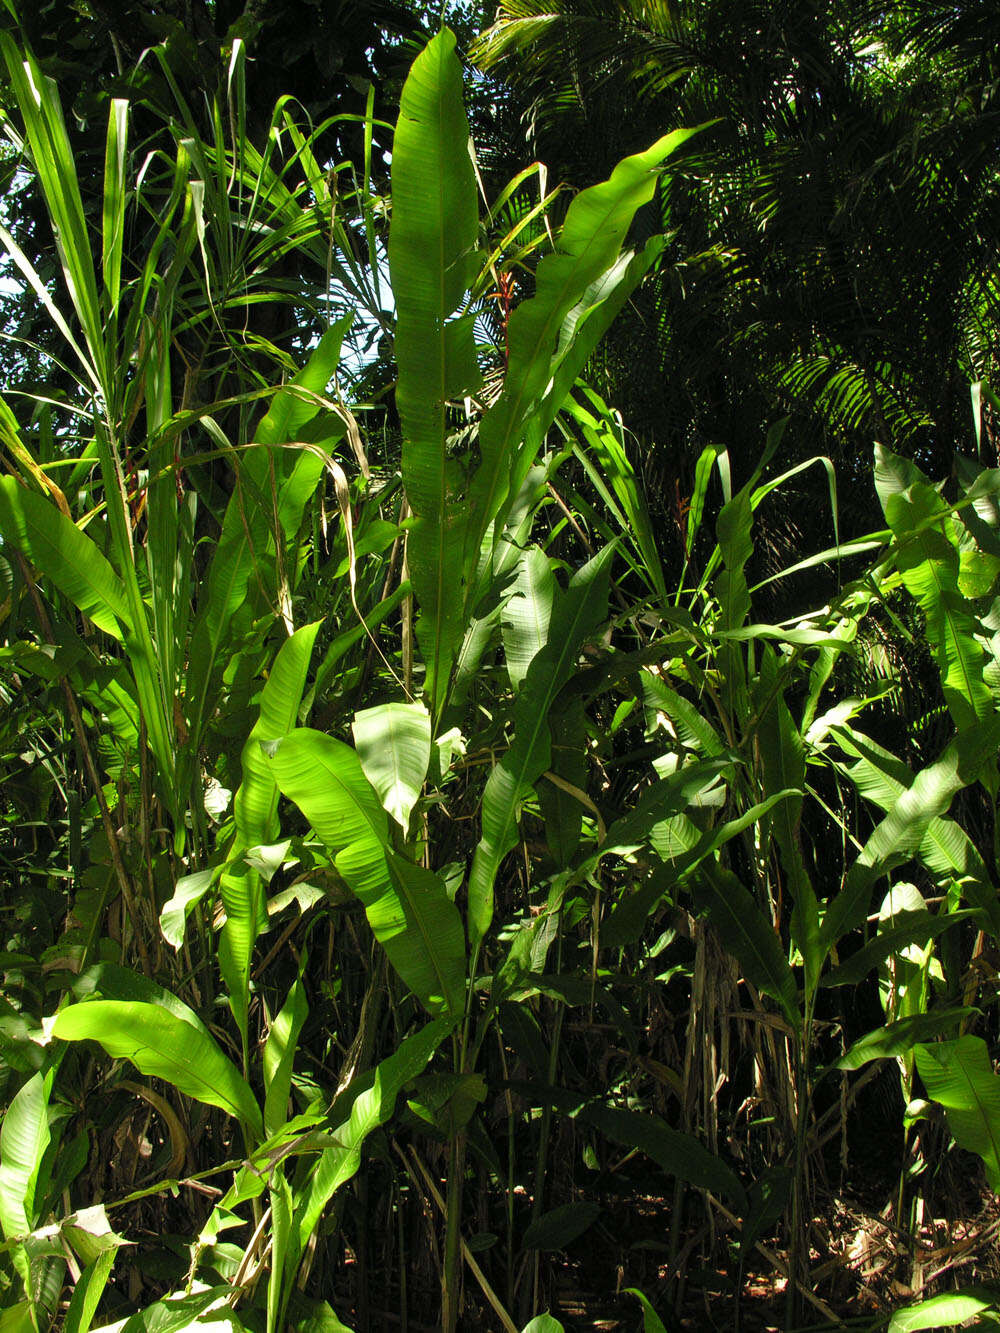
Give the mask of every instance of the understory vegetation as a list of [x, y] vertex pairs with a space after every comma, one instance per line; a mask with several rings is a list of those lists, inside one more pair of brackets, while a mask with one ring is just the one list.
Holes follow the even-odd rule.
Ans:
[[[86, 110], [70, 118], [53, 53], [37, 54], [11, 0], [4, 30], [4, 369], [0, 400], [0, 1331], [413, 1330], [919, 1329], [1000, 1324], [1000, 1078], [995, 1071], [1000, 953], [1000, 489], [993, 390], [997, 278], [996, 55], [979, 9], [886, 7], [878, 43], [833, 28], [806, 60], [787, 32], [755, 57], [693, 9], [629, 6], [598, 31], [588, 6], [503, 7], [491, 29], [456, 14], [468, 73], [451, 27], [400, 41], [383, 84], [351, 74], [325, 116], [290, 92], [262, 110], [250, 19], [234, 20], [211, 54], [165, 18]], [[912, 222], [911, 236], [876, 206], [891, 195]], [[610, 130], [586, 142], [603, 96]]]

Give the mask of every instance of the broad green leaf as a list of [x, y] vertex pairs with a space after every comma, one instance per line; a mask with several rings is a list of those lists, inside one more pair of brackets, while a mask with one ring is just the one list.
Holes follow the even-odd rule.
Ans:
[[959, 1022], [978, 1011], [967, 1007], [959, 1007], [912, 1015], [884, 1025], [860, 1038], [833, 1064], [833, 1068], [848, 1070], [858, 1069], [874, 1060], [899, 1056], [912, 1050], [916, 1043], [929, 1041], [935, 1037], [954, 1031]]
[[[939, 816], [931, 819], [918, 848], [919, 859], [942, 882], [954, 881], [960, 884], [964, 898], [977, 912], [985, 928], [1000, 935], [1000, 899], [983, 859], [965, 830], [956, 821]], [[831, 726], [831, 732], [845, 752], [857, 758], [848, 771], [859, 792], [867, 799], [888, 811], [913, 784], [915, 775], [904, 763], [868, 737], [846, 725]]]
[[183, 1094], [223, 1110], [241, 1120], [258, 1138], [263, 1130], [261, 1112], [248, 1085], [211, 1037], [159, 1006], [142, 1002], [92, 1001], [66, 1007], [57, 1014], [52, 1025], [52, 1035], [66, 1041], [92, 1040], [101, 1044], [111, 1057], [129, 1059], [142, 1073], [169, 1081]]
[[35, 1186], [43, 1155], [49, 1143], [48, 1104], [54, 1072], [39, 1072], [29, 1078], [9, 1103], [0, 1124], [0, 1226], [6, 1239], [26, 1235], [35, 1223]]
[[551, 1251], [565, 1248], [592, 1226], [602, 1212], [601, 1205], [588, 1201], [580, 1201], [561, 1205], [541, 1215], [530, 1224], [525, 1232], [522, 1243], [524, 1248]]
[[159, 920], [160, 930], [164, 939], [177, 951], [182, 947], [188, 916], [212, 888], [218, 872], [213, 868], [207, 868], [177, 879], [172, 897], [161, 908]]
[[533, 1318], [523, 1329], [521, 1333], [565, 1333], [564, 1326], [556, 1319], [546, 1312]]
[[951, 1133], [959, 1147], [976, 1154], [983, 1160], [988, 1182], [993, 1190], [1000, 1192], [1000, 1078], [994, 1073], [985, 1041], [967, 1034], [954, 1040], [915, 1046], [917, 1068], [927, 1090], [928, 1097], [944, 1108]]
[[643, 1333], [666, 1333], [664, 1326], [647, 1297], [640, 1290], [633, 1288], [626, 1288], [626, 1292], [632, 1295], [639, 1301], [643, 1311]]
[[[537, 266], [534, 296], [520, 304], [512, 314], [507, 329], [508, 365], [502, 395], [481, 421], [479, 440], [481, 463], [471, 486], [469, 528], [466, 543], [466, 564], [477, 558], [482, 540], [508, 498], [510, 488], [518, 474], [511, 469], [535, 403], [545, 395], [552, 377], [553, 356], [568, 315], [597, 281], [616, 263], [636, 211], [653, 197], [659, 168], [696, 130], [679, 130], [658, 140], [650, 149], [620, 161], [607, 181], [578, 193], [569, 208], [553, 254], [544, 257]], [[546, 399], [546, 414], [558, 412], [561, 402]]]
[[359, 1168], [363, 1144], [370, 1133], [388, 1120], [394, 1111], [396, 1100], [403, 1087], [422, 1073], [437, 1049], [454, 1028], [457, 1016], [441, 1016], [404, 1039], [393, 1054], [380, 1062], [371, 1078], [371, 1084], [355, 1098], [348, 1121], [336, 1131], [337, 1144], [326, 1149], [320, 1156], [297, 1205], [294, 1222], [295, 1238], [290, 1250], [288, 1268], [293, 1271], [327, 1204], [338, 1188], [352, 1178]]
[[771, 923], [765, 917], [751, 894], [732, 872], [718, 865], [703, 866], [694, 886], [695, 905], [708, 911], [710, 920], [726, 948], [738, 961], [747, 979], [778, 1002], [790, 1023], [797, 1029], [801, 1022], [798, 1004], [798, 989], [783, 946]]
[[219, 963], [227, 986], [229, 1001], [246, 1047], [250, 975], [255, 942], [268, 923], [264, 891], [259, 870], [241, 858], [250, 847], [273, 843], [280, 832], [277, 811], [280, 791], [260, 746], [284, 735], [296, 726], [319, 621], [296, 630], [281, 646], [260, 695], [260, 713], [242, 750], [242, 782], [233, 800], [236, 835], [228, 857], [238, 864], [221, 872], [220, 887], [226, 918], [219, 944]]
[[579, 1119], [593, 1125], [607, 1137], [627, 1147], [639, 1149], [660, 1166], [665, 1172], [691, 1184], [717, 1192], [734, 1201], [740, 1212], [746, 1205], [745, 1193], [737, 1177], [723, 1161], [712, 1153], [694, 1136], [672, 1129], [656, 1115], [602, 1106], [588, 1106], [578, 1114]]
[[1000, 1309], [1000, 1293], [984, 1287], [971, 1287], [962, 1291], [943, 1293], [897, 1311], [893, 1314], [888, 1327], [888, 1333], [915, 1333], [919, 1330], [935, 1330], [964, 1324], [975, 1315]]
[[297, 978], [290, 989], [285, 1004], [271, 1023], [263, 1053], [263, 1067], [266, 1092], [264, 1108], [265, 1132], [269, 1135], [277, 1134], [286, 1122], [291, 1081], [299, 1034], [308, 1013], [308, 1003], [301, 977]]
[[408, 827], [410, 815], [421, 794], [431, 757], [431, 717], [421, 702], [408, 703], [390, 702], [356, 713], [352, 727], [356, 750], [366, 776], [377, 792], [385, 809], [404, 830]]
[[924, 945], [954, 925], [975, 914], [968, 910], [947, 914], [934, 915], [928, 912], [901, 912], [896, 919], [901, 922], [880, 930], [874, 938], [822, 978], [821, 985], [827, 987], [860, 984], [870, 971], [894, 954], [910, 945]]
[[915, 469], [877, 445], [876, 481], [885, 514], [896, 539], [893, 556], [905, 585], [924, 613], [929, 642], [934, 649], [946, 702], [960, 732], [986, 720], [994, 711], [993, 697], [984, 680], [985, 653], [975, 636], [977, 624], [969, 603], [959, 587], [960, 562], [957, 532], [946, 501]]
[[908, 789], [903, 791], [871, 835], [848, 873], [843, 887], [830, 902], [820, 932], [824, 955], [846, 934], [860, 925], [867, 915], [872, 889], [877, 880], [895, 866], [911, 858], [923, 842], [932, 821], [946, 814], [956, 794], [977, 777], [985, 760], [996, 751], [998, 720], [995, 716], [990, 722], [956, 737], [938, 761], [919, 772]]
[[0, 477], [0, 536], [21, 552], [29, 562], [102, 631], [121, 641], [131, 623], [124, 585], [97, 545], [47, 499], [31, 491], [12, 476]]
[[465, 949], [461, 918], [440, 877], [390, 852], [387, 816], [353, 749], [316, 731], [300, 727], [268, 749], [268, 761], [282, 792], [297, 804], [321, 840], [334, 853], [337, 870], [362, 903], [376, 939], [382, 944], [392, 965], [430, 1011], [435, 1012], [443, 1006], [455, 1013], [465, 1010]]
[[517, 574], [510, 597], [503, 610], [501, 620], [505, 662], [511, 683], [515, 690], [519, 690], [532, 661], [546, 644], [554, 601], [558, 591], [551, 559], [538, 547], [533, 545], [526, 550], [518, 563]]
[[196, 1012], [177, 996], [151, 979], [115, 963], [99, 963], [89, 968], [73, 982], [72, 991], [77, 1000], [88, 1001], [97, 996], [103, 999], [158, 1005], [182, 1021], [208, 1036], [208, 1030]]
[[406, 540], [410, 575], [421, 613], [417, 631], [426, 668], [426, 690], [434, 716], [439, 713], [466, 625], [461, 584], [465, 535], [463, 481], [456, 461], [448, 456], [447, 403], [477, 391], [479, 379], [471, 321], [452, 317], [471, 284], [476, 265], [478, 234], [477, 189], [454, 34], [444, 27], [415, 60], [402, 91], [392, 157], [392, 221], [389, 240], [389, 264], [397, 310], [394, 346], [398, 367], [396, 399], [403, 436], [402, 474], [414, 521]]

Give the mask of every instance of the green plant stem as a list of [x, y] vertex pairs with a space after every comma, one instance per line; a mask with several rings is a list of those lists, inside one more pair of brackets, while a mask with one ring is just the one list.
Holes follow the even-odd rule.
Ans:
[[446, 1204], [446, 1228], [442, 1278], [442, 1326], [445, 1333], [456, 1333], [460, 1301], [461, 1275], [461, 1219], [463, 1196], [466, 1136], [463, 1130], [453, 1136], [449, 1145], [449, 1159]]

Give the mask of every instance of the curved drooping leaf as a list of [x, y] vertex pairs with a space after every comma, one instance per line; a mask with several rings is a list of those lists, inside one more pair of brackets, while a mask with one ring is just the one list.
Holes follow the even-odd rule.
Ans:
[[130, 619], [124, 585], [95, 542], [45, 498], [29, 489], [12, 476], [0, 477], [0, 536], [23, 554], [29, 562], [102, 631], [121, 641], [123, 637], [122, 626], [129, 627]]
[[944, 1108], [950, 1131], [958, 1146], [976, 1154], [983, 1160], [988, 1182], [994, 1191], [1000, 1191], [1000, 1078], [994, 1073], [985, 1042], [976, 1036], [966, 1035], [954, 1040], [915, 1046], [917, 1068], [930, 1098]]
[[421, 612], [417, 630], [426, 666], [426, 689], [434, 714], [439, 711], [465, 627], [461, 581], [465, 535], [463, 481], [447, 450], [447, 403], [477, 391], [479, 379], [471, 321], [452, 318], [472, 281], [477, 266], [478, 214], [477, 189], [454, 34], [445, 28], [432, 39], [413, 64], [402, 91], [392, 157], [392, 220], [389, 242], [389, 263], [397, 314], [394, 348], [398, 366], [396, 400], [403, 434], [402, 469], [407, 498], [414, 517], [407, 544], [409, 571]]
[[183, 1022], [197, 1029], [208, 1037], [208, 1030], [196, 1012], [177, 996], [151, 979], [118, 964], [107, 962], [93, 965], [78, 977], [72, 985], [73, 994], [78, 1000], [90, 1002], [94, 998], [158, 1005]]
[[968, 909], [954, 913], [935, 915], [928, 912], [905, 912], [899, 914], [900, 923], [880, 930], [874, 938], [822, 978], [820, 984], [825, 987], [859, 984], [872, 969], [903, 948], [915, 944], [924, 945], [954, 925], [975, 914]]
[[1000, 1306], [1000, 1292], [984, 1287], [971, 1287], [962, 1291], [942, 1293], [895, 1312], [888, 1325], [888, 1333], [916, 1333], [920, 1330], [937, 1330], [964, 1324], [976, 1315], [997, 1310]]
[[130, 1060], [142, 1073], [168, 1081], [184, 1094], [235, 1116], [259, 1138], [264, 1130], [261, 1112], [247, 1083], [211, 1037], [159, 1006], [145, 1002], [99, 1001], [75, 1004], [58, 1012], [51, 1026], [52, 1035], [66, 1041], [94, 1040], [102, 1045], [109, 1055]]
[[159, 923], [162, 936], [177, 952], [181, 949], [186, 931], [187, 918], [197, 905], [213, 887], [218, 871], [213, 867], [209, 867], [178, 878], [173, 894], [160, 910]]
[[647, 1297], [639, 1290], [635, 1288], [626, 1288], [626, 1292], [636, 1298], [640, 1303], [643, 1313], [643, 1333], [666, 1333], [664, 1326]]
[[801, 1022], [798, 1004], [798, 989], [783, 946], [771, 923], [765, 918], [752, 895], [730, 870], [718, 865], [710, 864], [703, 867], [693, 887], [695, 905], [707, 910], [711, 921], [725, 946], [739, 962], [747, 979], [778, 1002], [790, 1023], [797, 1028]]
[[912, 1015], [887, 1024], [867, 1034], [855, 1042], [831, 1067], [846, 1070], [858, 1069], [876, 1059], [890, 1058], [910, 1052], [916, 1044], [955, 1030], [959, 1022], [978, 1011], [969, 1007], [957, 1007]]
[[514, 736], [510, 748], [488, 778], [482, 801], [482, 836], [474, 857], [469, 886], [469, 940], [476, 946], [488, 929], [493, 915], [493, 884], [501, 862], [517, 841], [517, 817], [535, 782], [549, 768], [551, 751], [548, 715], [556, 695], [572, 674], [584, 639], [596, 629], [606, 611], [610, 558], [614, 548], [609, 545], [574, 574], [565, 593], [555, 599], [546, 646], [533, 657], [514, 707]]
[[431, 717], [423, 703], [388, 702], [356, 713], [352, 727], [356, 750], [366, 776], [377, 792], [385, 809], [405, 830], [408, 826], [410, 815], [420, 796], [430, 763], [431, 751]]
[[440, 877], [391, 853], [386, 812], [363, 771], [357, 754], [348, 746], [309, 728], [298, 728], [267, 749], [268, 761], [282, 792], [297, 804], [321, 840], [335, 855], [335, 867], [364, 906], [370, 925], [394, 968], [432, 1013], [443, 1007], [456, 1014], [465, 1008], [465, 949], [461, 918]]

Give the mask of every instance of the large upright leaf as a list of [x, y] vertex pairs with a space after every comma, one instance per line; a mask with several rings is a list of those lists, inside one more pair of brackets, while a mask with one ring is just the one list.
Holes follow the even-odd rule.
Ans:
[[242, 750], [242, 782], [233, 800], [236, 835], [228, 857], [235, 864], [220, 875], [220, 889], [227, 916], [219, 946], [219, 962], [229, 993], [229, 1002], [246, 1045], [250, 971], [255, 940], [267, 927], [267, 915], [260, 873], [241, 858], [246, 849], [275, 842], [280, 831], [277, 815], [279, 790], [260, 743], [279, 738], [295, 727], [305, 686], [314, 643], [321, 621], [297, 629], [281, 646], [261, 692], [259, 715]]
[[158, 1005], [141, 1002], [93, 1001], [65, 1007], [56, 1015], [51, 1028], [52, 1035], [66, 1041], [92, 1040], [101, 1044], [111, 1057], [129, 1059], [142, 1073], [169, 1081], [183, 1094], [236, 1116], [258, 1137], [264, 1132], [261, 1112], [248, 1085], [212, 1038]]
[[301, 1254], [320, 1219], [323, 1209], [336, 1190], [356, 1173], [360, 1164], [361, 1149], [368, 1135], [392, 1116], [397, 1097], [404, 1086], [423, 1072], [437, 1048], [455, 1026], [456, 1016], [442, 1016], [404, 1039], [396, 1050], [379, 1064], [371, 1076], [371, 1083], [355, 1098], [348, 1121], [337, 1130], [337, 1144], [324, 1150], [303, 1191], [296, 1210], [291, 1253], [287, 1261], [290, 1271], [294, 1271], [295, 1254]]
[[35, 1221], [34, 1206], [35, 1185], [41, 1160], [50, 1139], [48, 1120], [48, 1103], [53, 1074], [36, 1072], [21, 1088], [7, 1106], [0, 1127], [0, 1227], [7, 1239], [28, 1233]]
[[[1000, 900], [985, 862], [966, 831], [956, 821], [936, 815], [929, 822], [918, 847], [919, 858], [939, 881], [959, 883], [964, 898], [979, 914], [985, 928], [1000, 935]], [[915, 774], [890, 752], [853, 728], [845, 724], [831, 726], [831, 732], [845, 752], [857, 759], [847, 771], [861, 795], [887, 811], [894, 806], [901, 795], [913, 785]]]
[[465, 949], [461, 918], [440, 877], [391, 853], [386, 814], [353, 749], [312, 729], [298, 728], [267, 749], [268, 760], [281, 791], [298, 805], [318, 836], [334, 854], [336, 868], [363, 905], [373, 931], [395, 969], [432, 1013], [444, 1008], [455, 1014], [465, 1009]]
[[[466, 542], [466, 560], [475, 559], [491, 522], [508, 499], [511, 486], [524, 471], [524, 463], [515, 471], [516, 456], [533, 410], [546, 393], [553, 378], [553, 362], [561, 333], [571, 342], [577, 327], [565, 328], [567, 317], [589, 290], [617, 262], [629, 228], [638, 209], [653, 197], [659, 167], [695, 130], [679, 130], [658, 140], [646, 151], [620, 161], [607, 181], [579, 193], [570, 205], [553, 254], [546, 256], [537, 266], [534, 296], [517, 307], [509, 320], [507, 334], [508, 366], [502, 395], [481, 422], [479, 441], [482, 462], [472, 484], [470, 520]], [[562, 403], [554, 398], [545, 399], [545, 414], [551, 422]], [[567, 375], [559, 378], [564, 393], [572, 386]]]
[[416, 59], [404, 86], [393, 146], [392, 175], [393, 210], [389, 244], [390, 273], [398, 312], [394, 345], [398, 368], [396, 399], [403, 435], [402, 469], [407, 498], [415, 519], [406, 544], [410, 573], [421, 613], [418, 632], [426, 668], [426, 688], [433, 714], [439, 711], [465, 627], [460, 575], [466, 530], [463, 515], [464, 478], [447, 451], [447, 403], [475, 391], [479, 380], [471, 322], [452, 318], [470, 285], [475, 267], [478, 230], [477, 189], [462, 95], [462, 75], [452, 32], [443, 28]]
[[[793, 906], [791, 923], [793, 943], [801, 952], [805, 965], [807, 991], [813, 991], [823, 962], [822, 947], [819, 938], [819, 919], [817, 898], [805, 865], [799, 839], [803, 800], [802, 795], [793, 795], [777, 805], [769, 819], [791, 894]], [[769, 701], [763, 710], [758, 727], [758, 743], [766, 791], [770, 793], [784, 789], [803, 788], [805, 784], [805, 748], [803, 739], [786, 703], [773, 650], [765, 645], [757, 688], [765, 692]]]
[[944, 1108], [951, 1133], [959, 1147], [976, 1154], [983, 1160], [988, 1182], [993, 1190], [1000, 1192], [1000, 1078], [994, 1073], [985, 1042], [977, 1036], [965, 1035], [954, 1040], [915, 1045], [917, 1067], [929, 1097]]
[[482, 802], [482, 836], [474, 857], [469, 886], [469, 935], [474, 946], [481, 940], [493, 918], [493, 882], [502, 860], [516, 843], [518, 815], [535, 782], [549, 768], [551, 751], [548, 715], [557, 694], [571, 676], [584, 638], [595, 630], [607, 608], [608, 567], [613, 549], [610, 545], [575, 573], [565, 593], [556, 600], [551, 617], [547, 645], [533, 657], [514, 706], [514, 737], [510, 748], [488, 778]]

